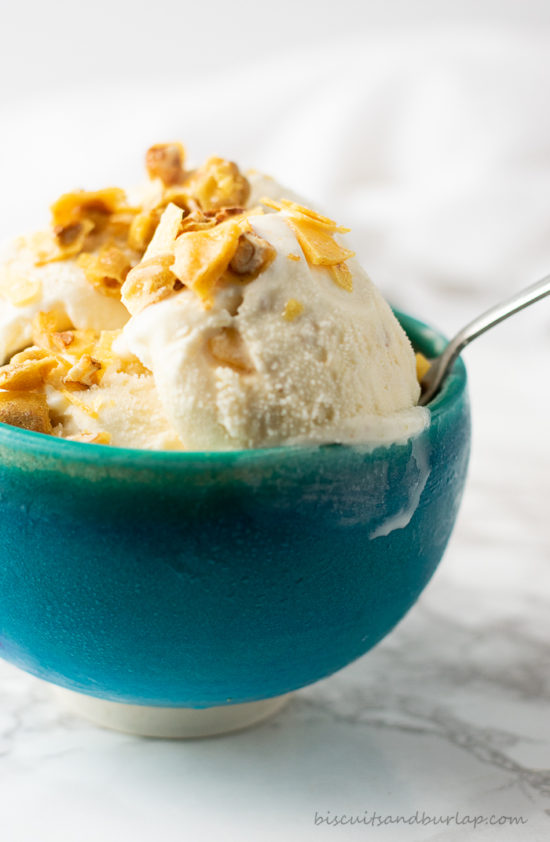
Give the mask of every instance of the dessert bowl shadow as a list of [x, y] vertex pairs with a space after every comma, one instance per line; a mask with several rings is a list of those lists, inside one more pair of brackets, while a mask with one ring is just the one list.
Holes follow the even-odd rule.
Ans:
[[[390, 631], [414, 603], [439, 564], [453, 527], [464, 486], [469, 453], [470, 423], [465, 370], [460, 359], [432, 405], [430, 427], [408, 442], [373, 448], [344, 445], [294, 447], [211, 453], [138, 451], [66, 441], [0, 424], [0, 655], [21, 668], [54, 684], [107, 700], [143, 705], [200, 708], [252, 701], [280, 695], [328, 676], [366, 652]], [[441, 351], [446, 341], [439, 333], [407, 315], [396, 313], [416, 349], [431, 357]]]

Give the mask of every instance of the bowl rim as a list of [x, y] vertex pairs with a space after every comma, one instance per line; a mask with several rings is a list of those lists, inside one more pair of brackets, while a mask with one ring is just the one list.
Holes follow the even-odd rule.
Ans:
[[[198, 460], [206, 462], [210, 465], [216, 462], [227, 463], [237, 459], [275, 455], [287, 452], [311, 453], [335, 445], [314, 443], [310, 445], [280, 445], [275, 447], [216, 451], [153, 450], [130, 448], [73, 441], [16, 427], [0, 422], [0, 446], [39, 456], [60, 459], [66, 462], [76, 462], [109, 466], [124, 466], [141, 468], [154, 467], [172, 467]], [[391, 308], [412, 343], [414, 350], [432, 357], [441, 353], [448, 341], [444, 334], [430, 325], [396, 308]], [[459, 357], [440, 391], [427, 407], [430, 412], [430, 424], [436, 419], [448, 414], [460, 399], [466, 389], [467, 375], [463, 360]], [[393, 443], [377, 445], [376, 449], [392, 447]], [[351, 448], [357, 445], [338, 444], [338, 448]]]

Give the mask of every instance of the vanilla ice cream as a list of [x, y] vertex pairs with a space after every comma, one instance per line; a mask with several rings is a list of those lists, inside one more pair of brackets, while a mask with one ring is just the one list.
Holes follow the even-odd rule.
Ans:
[[20, 240], [7, 251], [0, 269], [0, 358], [8, 362], [0, 371], [0, 420], [66, 438], [117, 446], [156, 449], [223, 450], [333, 442], [375, 445], [408, 439], [428, 424], [429, 410], [416, 406], [420, 394], [414, 350], [387, 303], [355, 260], [340, 226], [317, 212], [269, 177], [253, 172], [244, 177], [234, 163], [212, 157], [202, 167], [186, 170], [181, 144], [163, 144], [147, 151], [150, 184], [130, 203], [117, 187], [91, 193], [64, 194], [52, 207], [52, 232]]
[[54, 312], [59, 316], [59, 327], [75, 327], [83, 329], [110, 330], [122, 327], [128, 319], [128, 313], [118, 298], [104, 295], [88, 282], [82, 269], [73, 259], [36, 265], [36, 255], [28, 238], [21, 238], [3, 248], [0, 254], [0, 366], [15, 353], [32, 342], [32, 319], [41, 311]]
[[[283, 212], [248, 217], [253, 230], [276, 249], [276, 258], [256, 279], [245, 285], [230, 284], [218, 293], [211, 308], [205, 309], [198, 296], [189, 290], [150, 306], [130, 319], [123, 331], [128, 347], [152, 371], [165, 412], [187, 448], [205, 450], [275, 446], [284, 443], [386, 441], [406, 438], [425, 426], [426, 412], [416, 405], [420, 391], [416, 375], [415, 358], [410, 343], [386, 302], [355, 260], [350, 265], [353, 281], [351, 292], [336, 285], [325, 268], [309, 265]], [[249, 361], [246, 367], [217, 359], [212, 352], [212, 339], [224, 334], [239, 338], [240, 352]]]

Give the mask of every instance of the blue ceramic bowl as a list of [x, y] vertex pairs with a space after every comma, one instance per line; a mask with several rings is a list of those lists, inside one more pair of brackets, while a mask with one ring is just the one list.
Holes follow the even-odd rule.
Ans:
[[[108, 700], [158, 706], [207, 707], [255, 700], [283, 694], [329, 675], [368, 651], [395, 626], [417, 599], [439, 563], [452, 529], [463, 490], [469, 453], [470, 428], [465, 369], [460, 360], [432, 406], [431, 427], [409, 443], [370, 449], [350, 446], [298, 447], [215, 453], [154, 452], [119, 449], [60, 440], [0, 424], [0, 654], [19, 667], [53, 683]], [[416, 348], [431, 356], [441, 351], [445, 338], [414, 319], [397, 314]]]

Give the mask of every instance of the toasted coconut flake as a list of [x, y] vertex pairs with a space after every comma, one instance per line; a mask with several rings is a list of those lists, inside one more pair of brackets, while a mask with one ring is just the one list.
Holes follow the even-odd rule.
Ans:
[[172, 270], [174, 255], [159, 255], [150, 259], [142, 261], [129, 272], [121, 290], [123, 302], [131, 314], [135, 315], [146, 307], [164, 299], [180, 289], [182, 285]]
[[39, 279], [26, 277], [9, 265], [0, 268], [0, 296], [9, 301], [12, 305], [20, 307], [28, 305], [39, 298], [42, 290], [42, 285]]
[[333, 238], [332, 234], [323, 226], [318, 225], [316, 221], [310, 220], [304, 217], [296, 217], [292, 216], [287, 219], [292, 228], [308, 262], [313, 265], [320, 265], [333, 266], [343, 262], [354, 255], [354, 252], [339, 245]]
[[15, 391], [31, 391], [42, 386], [51, 370], [57, 366], [57, 359], [39, 348], [32, 347], [20, 353], [13, 356], [8, 364], [0, 368], [0, 389]]
[[204, 211], [216, 210], [223, 207], [240, 206], [246, 205], [250, 192], [250, 185], [245, 176], [241, 174], [236, 164], [218, 157], [211, 157], [204, 165], [193, 172], [185, 185], [189, 195], [197, 201], [200, 208]]
[[420, 383], [423, 379], [431, 367], [430, 361], [421, 353], [417, 352], [415, 355], [416, 363], [416, 373], [417, 379]]
[[211, 229], [188, 232], [181, 235], [175, 242], [175, 259], [173, 271], [183, 284], [193, 289], [200, 297], [206, 307], [211, 306], [213, 289], [227, 269], [237, 250], [241, 231], [240, 223], [229, 220]]
[[63, 382], [67, 385], [72, 384], [77, 385], [83, 388], [87, 388], [98, 383], [98, 374], [101, 369], [101, 363], [88, 354], [83, 354], [75, 365], [71, 367], [63, 379]]
[[93, 433], [83, 432], [79, 434], [65, 437], [67, 440], [95, 444], [102, 444], [107, 445], [111, 443], [111, 435], [104, 431], [99, 431], [101, 432]]
[[144, 255], [143, 259], [146, 260], [164, 254], [173, 254], [174, 244], [179, 232], [182, 221], [183, 213], [182, 209], [170, 202], [163, 212], [157, 227]]
[[329, 271], [334, 282], [343, 289], [348, 292], [353, 292], [353, 277], [351, 271], [345, 262], [329, 266]]
[[51, 434], [52, 429], [47, 401], [44, 393], [12, 391], [0, 391], [0, 422], [24, 429], [42, 433]]
[[286, 302], [285, 307], [283, 313], [283, 318], [287, 321], [291, 322], [301, 315], [304, 309], [303, 303], [297, 299], [291, 298]]
[[79, 190], [63, 194], [51, 207], [53, 229], [62, 229], [86, 219], [98, 224], [105, 220], [108, 216], [127, 207], [126, 196], [123, 190], [114, 187], [95, 191]]
[[276, 251], [270, 243], [263, 238], [249, 231], [244, 231], [240, 236], [238, 242], [237, 249], [232, 259], [229, 264], [229, 269], [240, 277], [241, 280], [253, 280], [272, 263], [276, 256]]
[[177, 142], [152, 145], [147, 151], [146, 156], [146, 168], [151, 179], [159, 177], [165, 186], [173, 185], [181, 182], [185, 176], [184, 168], [185, 152], [183, 145]]
[[78, 259], [78, 264], [83, 270], [87, 280], [102, 294], [111, 297], [119, 298], [121, 287], [131, 267], [130, 259], [122, 250], [111, 245], [102, 248], [97, 254], [85, 253], [81, 254]]
[[254, 368], [241, 335], [237, 329], [233, 327], [224, 327], [219, 332], [208, 339], [208, 347], [210, 352], [217, 362], [225, 366], [229, 366], [240, 373], [251, 373]]

